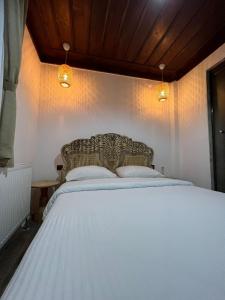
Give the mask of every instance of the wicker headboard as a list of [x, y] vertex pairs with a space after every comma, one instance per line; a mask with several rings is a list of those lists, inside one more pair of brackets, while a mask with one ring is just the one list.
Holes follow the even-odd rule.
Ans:
[[134, 141], [130, 138], [113, 133], [108, 133], [106, 134], [99, 134], [88, 139], [77, 139], [70, 143], [63, 146], [61, 151], [62, 157], [64, 164], [62, 172], [62, 179], [64, 180], [66, 174], [70, 170], [76, 167], [90, 165], [96, 165], [103, 166], [114, 172], [117, 167], [127, 165], [136, 165], [151, 166], [152, 161], [153, 157], [153, 149], [141, 142]]

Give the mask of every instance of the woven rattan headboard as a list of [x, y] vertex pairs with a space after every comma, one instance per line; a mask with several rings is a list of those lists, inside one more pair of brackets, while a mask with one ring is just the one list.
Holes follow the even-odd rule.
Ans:
[[76, 167], [90, 165], [96, 165], [103, 166], [113, 171], [119, 166], [130, 165], [136, 165], [151, 166], [152, 161], [153, 157], [153, 149], [141, 142], [134, 141], [130, 138], [113, 133], [108, 133], [106, 134], [99, 134], [88, 139], [77, 139], [70, 143], [63, 146], [61, 152], [64, 163], [62, 174], [62, 179], [64, 179], [68, 171]]

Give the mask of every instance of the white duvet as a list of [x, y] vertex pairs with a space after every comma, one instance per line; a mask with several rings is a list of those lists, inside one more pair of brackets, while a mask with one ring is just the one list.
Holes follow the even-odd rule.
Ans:
[[118, 179], [96, 180], [66, 183], [59, 188], [53, 196], [46, 209], [44, 222], [28, 250], [4, 294], [2, 300], [150, 300], [225, 300], [225, 194], [195, 187], [187, 182], [162, 178], [156, 179]]

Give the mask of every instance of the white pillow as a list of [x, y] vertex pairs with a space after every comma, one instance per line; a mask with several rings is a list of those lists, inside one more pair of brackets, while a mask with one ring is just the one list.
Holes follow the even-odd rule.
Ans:
[[116, 172], [118, 176], [124, 178], [128, 177], [145, 178], [149, 178], [164, 177], [161, 173], [151, 168], [143, 166], [123, 166], [116, 169]]
[[116, 174], [115, 174], [106, 168], [105, 167], [97, 166], [91, 165], [93, 166], [84, 166], [75, 168], [69, 171], [66, 176], [66, 181], [83, 180], [94, 179], [109, 178], [113, 178], [117, 177]]

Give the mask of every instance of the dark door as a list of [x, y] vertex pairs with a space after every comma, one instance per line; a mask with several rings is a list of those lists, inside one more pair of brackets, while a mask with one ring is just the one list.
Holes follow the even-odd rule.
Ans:
[[213, 152], [213, 162], [214, 178], [214, 182], [215, 190], [225, 192], [225, 64], [222, 64], [211, 71], [210, 72], [210, 102], [211, 108], [212, 115], [211, 113], [212, 133], [212, 146], [211, 148]]

